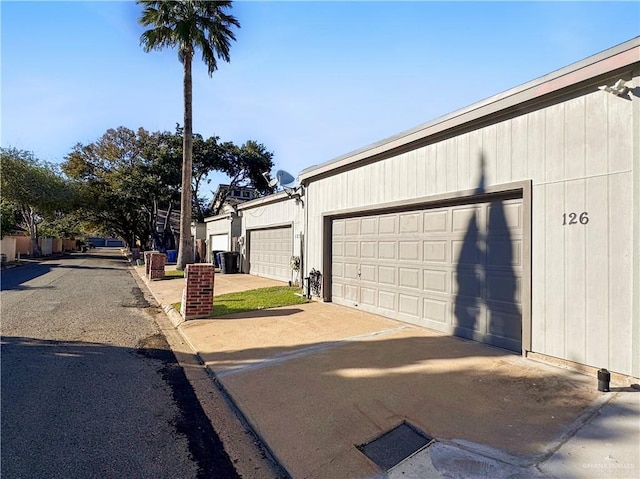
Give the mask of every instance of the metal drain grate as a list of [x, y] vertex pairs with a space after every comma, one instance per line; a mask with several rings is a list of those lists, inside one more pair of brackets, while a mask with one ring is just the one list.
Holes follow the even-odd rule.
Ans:
[[389, 470], [422, 448], [430, 443], [433, 439], [429, 437], [405, 421], [377, 438], [367, 443], [356, 446], [363, 454], [385, 471]]

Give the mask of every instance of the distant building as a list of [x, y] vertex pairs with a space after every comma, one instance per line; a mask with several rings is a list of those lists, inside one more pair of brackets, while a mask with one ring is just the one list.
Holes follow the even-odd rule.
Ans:
[[229, 205], [234, 206], [239, 204], [256, 198], [259, 196], [259, 192], [255, 188], [246, 186], [237, 186], [231, 187], [230, 185], [220, 184], [217, 189], [211, 204], [211, 208], [214, 214], [220, 214], [223, 210], [223, 205]]

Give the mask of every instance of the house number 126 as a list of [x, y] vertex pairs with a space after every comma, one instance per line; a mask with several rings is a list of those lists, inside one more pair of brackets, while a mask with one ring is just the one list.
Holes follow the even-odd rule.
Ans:
[[563, 225], [574, 225], [579, 223], [585, 226], [589, 221], [588, 212], [583, 212], [579, 214], [571, 212], [572, 213], [565, 213], [562, 215], [563, 219]]

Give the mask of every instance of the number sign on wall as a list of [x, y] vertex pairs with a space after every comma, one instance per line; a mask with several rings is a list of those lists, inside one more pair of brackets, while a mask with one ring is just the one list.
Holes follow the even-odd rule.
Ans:
[[588, 224], [589, 220], [588, 214], [587, 212], [577, 213], [571, 212], [569, 213], [563, 213], [562, 217], [563, 219], [563, 225], [575, 225], [579, 224], [584, 225]]

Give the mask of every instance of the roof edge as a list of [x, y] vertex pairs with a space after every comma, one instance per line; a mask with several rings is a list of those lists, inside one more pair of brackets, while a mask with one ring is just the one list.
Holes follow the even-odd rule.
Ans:
[[285, 191], [282, 191], [275, 193], [248, 201], [246, 201], [236, 206], [239, 211], [240, 210], [249, 209], [253, 207], [257, 207], [276, 202], [290, 199]]
[[400, 133], [346, 154], [324, 163], [306, 168], [299, 173], [299, 181], [303, 182], [317, 176], [328, 174], [332, 171], [380, 154], [386, 153], [411, 143], [474, 120], [494, 114], [520, 103], [536, 99], [608, 72], [640, 62], [640, 36], [639, 36], [543, 76], [520, 85], [513, 88]]

